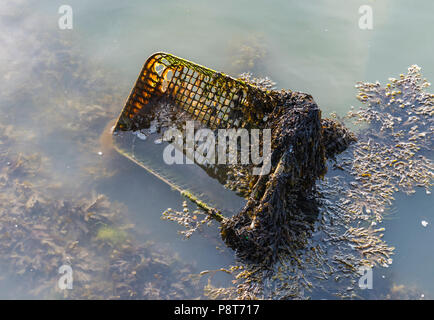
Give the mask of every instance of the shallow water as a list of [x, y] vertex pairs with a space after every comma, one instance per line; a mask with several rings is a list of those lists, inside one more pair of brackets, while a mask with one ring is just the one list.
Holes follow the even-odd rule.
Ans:
[[[224, 247], [214, 227], [184, 242], [177, 233], [178, 227], [160, 219], [161, 213], [168, 207], [182, 209], [182, 197], [155, 177], [100, 145], [99, 137], [107, 123], [118, 115], [146, 58], [156, 51], [165, 51], [235, 76], [241, 72], [250, 71], [257, 76], [270, 76], [279, 87], [311, 93], [326, 115], [332, 111], [344, 115], [352, 105], [359, 106], [354, 86], [357, 81], [379, 81], [384, 84], [387, 78], [405, 72], [410, 65], [418, 64], [427, 80], [434, 80], [433, 43], [431, 39], [433, 3], [428, 0], [417, 2], [417, 6], [404, 1], [368, 1], [374, 11], [374, 30], [358, 29], [358, 8], [367, 1], [322, 0], [308, 3], [296, 1], [190, 1], [129, 2], [125, 4], [113, 1], [75, 1], [71, 4], [74, 15], [73, 30], [59, 30], [57, 26], [58, 12], [61, 1], [18, 1], [0, 4], [0, 69], [2, 89], [0, 96], [1, 124], [12, 124], [15, 141], [9, 148], [9, 152], [41, 153], [49, 158], [50, 177], [64, 186], [55, 196], [61, 199], [77, 189], [89, 193], [93, 190], [106, 194], [111, 201], [118, 201], [127, 205], [127, 214], [138, 232], [137, 241], [153, 240], [168, 249], [168, 255], [179, 254], [181, 260], [193, 263], [195, 272], [227, 266], [235, 261], [230, 249], [220, 253], [215, 247]], [[374, 269], [374, 290], [382, 290], [386, 278], [398, 286], [415, 287], [427, 297], [434, 297], [433, 252], [429, 245], [434, 241], [432, 197], [421, 190], [411, 197], [400, 195], [382, 225], [386, 228], [383, 239], [396, 248], [392, 264], [387, 268]], [[0, 279], [0, 298], [25, 297], [23, 292], [11, 293], [14, 283]], [[228, 285], [227, 279], [221, 276], [216, 285]], [[2, 266], [0, 271], [7, 279], [8, 267]], [[429, 222], [425, 228], [421, 221]], [[114, 170], [115, 174], [104, 176]], [[53, 281], [59, 277], [55, 272]], [[23, 285], [17, 280], [16, 286]]]

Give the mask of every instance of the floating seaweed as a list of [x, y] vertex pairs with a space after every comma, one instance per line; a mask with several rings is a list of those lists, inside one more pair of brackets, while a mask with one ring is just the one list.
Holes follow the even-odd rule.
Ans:
[[[432, 145], [434, 95], [423, 90], [430, 85], [426, 80], [422, 80], [419, 67], [411, 66], [407, 75], [400, 75], [400, 79], [390, 79], [391, 83], [383, 87], [378, 83], [358, 83], [359, 93], [358, 98], [367, 106], [356, 112], [351, 111], [344, 120], [355, 119], [357, 124], [363, 123], [367, 124], [357, 134], [358, 141], [341, 154], [328, 161], [329, 171], [323, 180], [317, 181], [315, 200], [318, 204], [318, 221], [309, 228], [300, 228], [307, 231], [299, 236], [298, 241], [305, 244], [303, 251], [301, 246], [288, 254], [281, 255], [271, 269], [258, 268], [257, 265], [241, 264], [233, 270], [238, 286], [224, 289], [208, 287], [208, 293], [210, 297], [252, 298], [252, 291], [254, 298], [305, 298], [317, 292], [343, 298], [359, 298], [363, 295], [357, 284], [362, 267], [386, 267], [392, 263], [393, 248], [382, 240], [384, 228], [376, 226], [382, 221], [394, 199], [393, 194], [399, 191], [412, 194], [417, 186], [425, 188], [428, 194], [433, 180]], [[380, 298], [406, 297], [419, 298], [424, 297], [410, 290], [408, 295], [400, 295], [402, 292], [392, 282]]]

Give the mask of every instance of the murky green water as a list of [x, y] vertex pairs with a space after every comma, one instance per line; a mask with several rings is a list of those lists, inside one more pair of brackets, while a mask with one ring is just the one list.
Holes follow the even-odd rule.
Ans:
[[[11, 298], [23, 297], [60, 298], [64, 293], [54, 288], [60, 276], [56, 270], [72, 256], [72, 266], [79, 268], [76, 296], [85, 296], [83, 288], [94, 279], [106, 283], [99, 297], [109, 297], [107, 291], [116, 272], [109, 271], [127, 258], [112, 258], [109, 248], [120, 247], [119, 243], [101, 240], [100, 227], [107, 224], [116, 228], [130, 224], [135, 225], [130, 232], [134, 249], [150, 239], [163, 254], [145, 253], [150, 262], [141, 272], [142, 278], [134, 280], [144, 298], [193, 298], [201, 295], [200, 285], [197, 289], [170, 289], [167, 284], [181, 281], [172, 270], [185, 270], [182, 275], [229, 266], [235, 261], [231, 250], [217, 250], [216, 246], [224, 248], [215, 226], [184, 242], [177, 234], [177, 226], [159, 218], [167, 207], [182, 209], [182, 197], [153, 176], [112, 152], [100, 137], [107, 124], [119, 114], [146, 58], [156, 51], [165, 51], [235, 76], [244, 71], [251, 71], [257, 76], [270, 76], [278, 86], [311, 93], [326, 115], [332, 111], [344, 115], [352, 105], [359, 106], [354, 86], [357, 81], [378, 81], [385, 83], [388, 77], [405, 73], [410, 64], [418, 64], [427, 80], [434, 80], [433, 44], [431, 40], [433, 3], [429, 0], [410, 3], [401, 0], [367, 1], [163, 1], [129, 1], [125, 3], [110, 1], [74, 1], [70, 4], [73, 10], [73, 30], [59, 30], [57, 22], [62, 1], [3, 1], [0, 5], [0, 121], [2, 134], [0, 144], [2, 234], [0, 242], [14, 244], [1, 246], [0, 263], [0, 297]], [[373, 296], [382, 296], [388, 289], [399, 295], [434, 297], [434, 270], [432, 197], [422, 189], [412, 196], [399, 195], [381, 226], [385, 227], [384, 238], [396, 250], [389, 268], [375, 268]], [[91, 203], [103, 193], [111, 203], [117, 201], [126, 205], [118, 210], [123, 214], [117, 223], [100, 219], [94, 226], [86, 219], [79, 232], [71, 226], [65, 234], [51, 226], [52, 221], [43, 217], [72, 211], [56, 202], [67, 201], [88, 215], [109, 209], [94, 210]], [[363, 4], [370, 4], [374, 11], [374, 30], [360, 30], [358, 8]], [[77, 266], [88, 259], [68, 250], [75, 239], [95, 256], [95, 265]], [[34, 249], [19, 245], [35, 238], [40, 242], [50, 239], [58, 245], [39, 245], [40, 253], [22, 260], [18, 256]], [[42, 156], [37, 167], [17, 164], [36, 153]], [[228, 276], [214, 277], [215, 285], [230, 285]], [[49, 227], [46, 235], [34, 227], [44, 223]], [[320, 292], [314, 293], [316, 298], [330, 297]], [[47, 295], [51, 287], [58, 295]], [[164, 295], [177, 290], [178, 296]], [[167, 261], [178, 254], [177, 262]], [[72, 218], [67, 223], [73, 225], [78, 222]], [[56, 242], [53, 233], [62, 238]]]

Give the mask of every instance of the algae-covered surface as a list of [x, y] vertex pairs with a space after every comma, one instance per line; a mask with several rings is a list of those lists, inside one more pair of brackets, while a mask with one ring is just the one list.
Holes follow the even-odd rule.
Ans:
[[[176, 1], [156, 3], [129, 2], [123, 6], [115, 1], [73, 2], [74, 26], [72, 30], [60, 30], [57, 23], [59, 3], [48, 1], [17, 1], [0, 4], [0, 225], [0, 298], [63, 299], [212, 299], [218, 298], [313, 299], [353, 298], [358, 299], [417, 299], [434, 297], [433, 254], [432, 175], [433, 95], [428, 81], [433, 80], [432, 45], [425, 31], [433, 8], [431, 1], [420, 1], [419, 5], [410, 8], [401, 0], [387, 6], [373, 2], [376, 20], [374, 30], [361, 32], [357, 27], [359, 3], [348, 4], [344, 1], [304, 5], [279, 1], [279, 10], [264, 4], [249, 1], [249, 10], [240, 10], [248, 3]], [[123, 106], [144, 61], [152, 53], [161, 49], [235, 76], [244, 70], [255, 74], [242, 77], [254, 84], [310, 92], [324, 115], [343, 123], [357, 135], [357, 141], [341, 154], [327, 160], [327, 174], [316, 182], [315, 190], [307, 202], [296, 207], [303, 212], [289, 222], [297, 240], [280, 253], [273, 264], [265, 266], [243, 261], [221, 240], [217, 223], [207, 218], [196, 204], [113, 150], [110, 129]], [[69, 265], [73, 271], [73, 289], [61, 289], [59, 267]], [[359, 288], [360, 268], [372, 268], [373, 288], [363, 290]], [[165, 220], [175, 220], [180, 226]]]

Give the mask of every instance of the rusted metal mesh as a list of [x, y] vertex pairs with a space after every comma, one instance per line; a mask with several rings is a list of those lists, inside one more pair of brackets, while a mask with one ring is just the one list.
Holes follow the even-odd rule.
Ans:
[[210, 129], [225, 128], [230, 127], [235, 128], [256, 126], [261, 127], [265, 113], [271, 110], [274, 105], [272, 95], [245, 82], [216, 71], [166, 53], [156, 53], [147, 60], [121, 114], [115, 129], [124, 131], [141, 129], [148, 123], [153, 106], [165, 100], [174, 104], [191, 115], [192, 120], [197, 120]]

